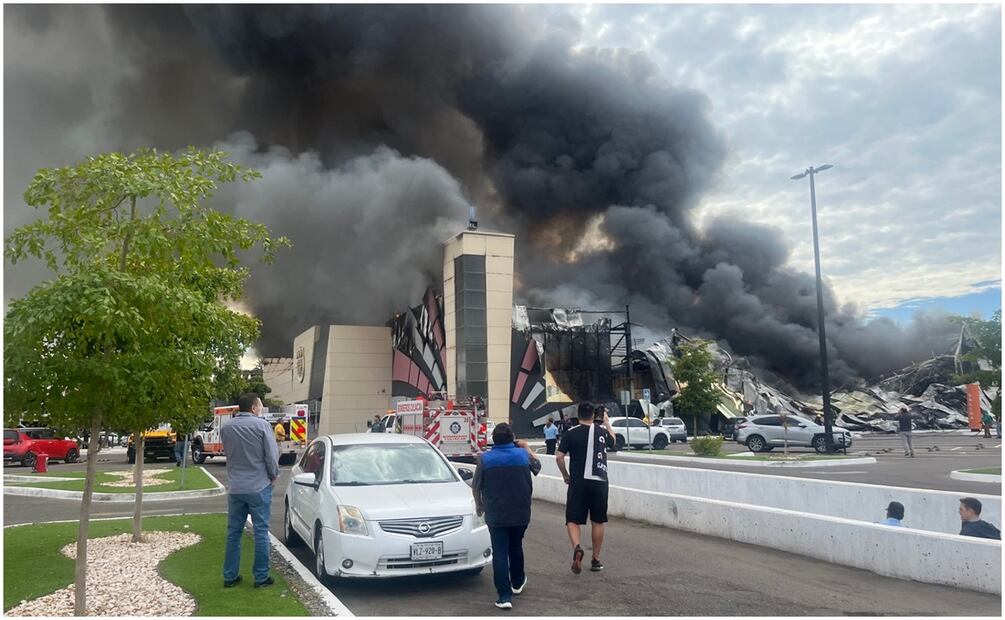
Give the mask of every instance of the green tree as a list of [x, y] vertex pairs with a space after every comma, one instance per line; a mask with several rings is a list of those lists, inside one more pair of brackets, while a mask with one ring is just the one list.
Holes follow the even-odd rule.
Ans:
[[254, 393], [261, 397], [264, 407], [277, 407], [287, 404], [279, 400], [266, 397], [273, 390], [264, 382], [264, 371], [260, 360], [253, 369], [240, 370], [237, 376], [225, 382], [227, 389], [223, 400], [231, 404], [236, 404], [238, 397], [245, 393]]
[[1001, 311], [997, 310], [988, 321], [970, 317], [956, 316], [951, 319], [966, 329], [974, 341], [976, 346], [961, 357], [963, 361], [970, 362], [975, 365], [980, 362], [986, 362], [990, 364], [991, 368], [987, 370], [980, 369], [954, 376], [954, 380], [958, 383], [966, 383], [979, 382], [983, 386], [1001, 386], [1001, 344], [1002, 340], [1001, 323]]
[[[259, 250], [262, 260], [271, 261], [277, 248], [289, 243], [283, 238], [273, 240], [264, 226], [213, 211], [207, 205], [219, 183], [257, 179], [258, 173], [227, 162], [225, 152], [190, 149], [179, 156], [145, 149], [132, 154], [111, 153], [90, 157], [71, 167], [39, 170], [23, 196], [28, 206], [47, 209], [47, 216], [14, 231], [5, 243], [5, 257], [13, 264], [30, 257], [42, 258], [57, 275], [10, 304], [4, 323], [5, 411], [47, 413], [49, 421], [64, 427], [90, 428], [86, 478], [78, 529], [75, 586], [75, 614], [86, 615], [86, 547], [100, 431], [103, 425], [141, 431], [165, 421], [185, 421], [203, 416], [221, 378], [238, 365], [242, 353], [258, 336], [258, 320], [226, 308], [225, 301], [240, 299], [248, 273], [239, 260], [240, 251]], [[143, 487], [138, 484], [133, 539], [139, 539]], [[137, 443], [136, 476], [142, 475], [142, 445]]]
[[719, 377], [713, 370], [711, 353], [707, 350], [708, 341], [693, 340], [679, 344], [676, 351], [677, 356], [671, 360], [674, 377], [682, 389], [674, 400], [674, 410], [680, 414], [694, 416], [694, 435], [697, 436], [698, 417], [705, 413], [714, 412], [719, 401], [719, 392], [715, 385]]

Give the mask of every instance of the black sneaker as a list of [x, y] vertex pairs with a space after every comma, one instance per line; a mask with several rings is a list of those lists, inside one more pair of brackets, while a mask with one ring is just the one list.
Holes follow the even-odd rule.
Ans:
[[590, 570], [594, 572], [598, 572], [604, 570], [604, 565], [598, 559], [594, 558], [591, 561], [591, 566]]
[[274, 578], [270, 576], [263, 581], [254, 583], [254, 587], [256, 588], [269, 586], [275, 583]]
[[242, 578], [239, 574], [235, 579], [231, 580], [224, 580], [224, 584], [223, 584], [225, 588], [229, 588], [233, 587], [237, 585], [242, 581]]

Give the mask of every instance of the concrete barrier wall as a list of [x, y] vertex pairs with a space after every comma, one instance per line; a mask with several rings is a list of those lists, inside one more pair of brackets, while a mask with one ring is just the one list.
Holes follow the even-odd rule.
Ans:
[[[609, 514], [649, 523], [766, 547], [824, 560], [830, 563], [868, 570], [885, 576], [1001, 594], [1001, 542], [878, 525], [840, 518], [725, 501], [638, 490], [612, 486], [609, 495]], [[567, 487], [561, 477], [542, 474], [535, 479], [534, 496], [539, 499], [564, 504]]]
[[[968, 495], [975, 497], [983, 503], [982, 518], [1001, 528], [1001, 496], [969, 494], [944, 491], [908, 488], [728, 471], [609, 461], [609, 478], [612, 485], [635, 489], [790, 510], [872, 523], [885, 518], [885, 509], [890, 501], [900, 501], [905, 507], [905, 525], [912, 529], [958, 534], [961, 525], [958, 513], [959, 499]], [[541, 474], [560, 476], [553, 456], [540, 455], [543, 466]]]

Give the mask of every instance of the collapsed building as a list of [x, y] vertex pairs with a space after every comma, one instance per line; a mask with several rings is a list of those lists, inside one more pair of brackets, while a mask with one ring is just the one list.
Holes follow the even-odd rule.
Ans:
[[[674, 398], [681, 389], [673, 375], [673, 360], [688, 337], [677, 330], [644, 349], [634, 349], [628, 313], [556, 308], [537, 308], [513, 304], [514, 235], [476, 230], [474, 225], [444, 242], [442, 294], [428, 286], [420, 304], [397, 313], [380, 325], [313, 325], [294, 339], [292, 357], [263, 358], [263, 378], [272, 390], [271, 397], [287, 403], [309, 404], [309, 435], [365, 431], [367, 421], [394, 408], [397, 402], [420, 397], [481, 397], [491, 421], [511, 423], [518, 436], [535, 436], [547, 419], [574, 416], [577, 403], [584, 401], [604, 404], [615, 414], [656, 417], [673, 414]], [[965, 386], [952, 386], [951, 377], [964, 369], [963, 357], [970, 345], [964, 329], [953, 354], [938, 356], [873, 384], [835, 391], [831, 400], [837, 423], [853, 430], [894, 430], [893, 414], [906, 405], [922, 428], [962, 428], [968, 424]], [[729, 418], [778, 410], [811, 418], [822, 411], [820, 397], [805, 397], [764, 379], [743, 359], [712, 343], [710, 347], [719, 395], [716, 409], [690, 418], [688, 427], [716, 433]], [[991, 394], [981, 394], [981, 408], [989, 411]], [[613, 319], [623, 313], [625, 321], [616, 324]]]
[[[903, 406], [911, 413], [918, 429], [958, 429], [970, 427], [966, 386], [953, 384], [954, 376], [977, 368], [990, 369], [986, 362], [969, 363], [962, 358], [973, 346], [970, 334], [963, 327], [953, 353], [940, 355], [905, 368], [891, 376], [864, 385], [832, 391], [830, 401], [835, 423], [851, 430], [893, 432], [898, 428], [894, 417]], [[812, 418], [823, 413], [822, 396], [793, 395], [760, 379], [743, 359], [735, 360], [717, 345], [712, 345], [713, 364], [722, 377], [720, 388], [725, 394], [717, 413], [723, 418], [780, 411], [790, 415]], [[979, 392], [979, 405], [982, 412], [992, 411], [992, 400], [998, 396], [998, 387], [983, 387]], [[715, 430], [715, 415], [707, 417], [705, 428]], [[666, 341], [673, 350], [674, 337]]]

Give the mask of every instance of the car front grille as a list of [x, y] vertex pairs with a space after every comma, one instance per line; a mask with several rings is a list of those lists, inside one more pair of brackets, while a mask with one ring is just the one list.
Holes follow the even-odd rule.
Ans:
[[467, 563], [467, 550], [453, 553], [444, 553], [442, 558], [433, 560], [426, 560], [422, 561], [412, 560], [409, 556], [397, 557], [382, 557], [378, 562], [378, 570], [412, 569], [417, 568], [426, 568], [430, 567], [463, 564]]
[[389, 520], [379, 521], [380, 528], [386, 532], [413, 536], [419, 538], [426, 538], [443, 535], [461, 528], [463, 521], [463, 516], [450, 516], [444, 517]]

